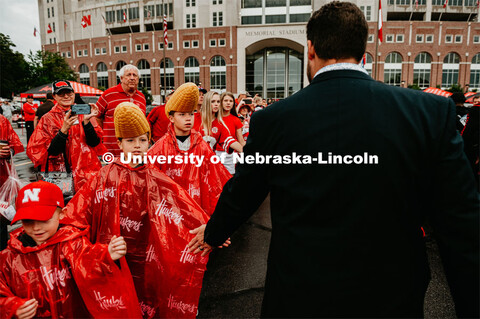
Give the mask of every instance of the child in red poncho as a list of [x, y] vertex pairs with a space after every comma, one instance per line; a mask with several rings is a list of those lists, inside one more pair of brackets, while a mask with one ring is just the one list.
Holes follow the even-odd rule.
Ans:
[[194, 110], [198, 100], [198, 89], [194, 83], [186, 83], [179, 87], [167, 103], [166, 110], [171, 123], [167, 133], [149, 149], [148, 155], [179, 156], [188, 157], [188, 161], [166, 161], [161, 164], [156, 161], [155, 165], [186, 190], [189, 194], [203, 209], [209, 216], [213, 213], [224, 184], [232, 177], [221, 163], [212, 163], [211, 159], [215, 154], [206, 142], [202, 139], [202, 135], [193, 129]]
[[0, 255], [0, 318], [10, 318], [14, 316], [19, 318], [48, 317], [52, 318], [81, 317], [100, 317], [107, 318], [129, 317], [138, 318], [140, 314], [131, 278], [122, 275], [120, 270], [114, 261], [119, 259], [126, 254], [126, 243], [122, 237], [112, 238], [108, 246], [99, 244], [93, 245], [86, 238], [87, 229], [80, 229], [70, 225], [60, 225], [63, 203], [63, 194], [59, 187], [53, 184], [41, 181], [28, 185], [20, 190], [16, 203], [17, 212], [13, 221], [22, 220], [23, 227], [14, 231], [8, 247]]
[[126, 257], [126, 265], [122, 264], [122, 269], [130, 269], [144, 318], [195, 318], [197, 314], [198, 304], [207, 257], [194, 256], [188, 252], [187, 243], [192, 236], [189, 231], [196, 228], [208, 220], [208, 216], [183, 188], [159, 170], [141, 160], [137, 162], [127, 160], [134, 156], [144, 157], [149, 147], [150, 127], [142, 111], [134, 103], [124, 102], [117, 106], [114, 115], [115, 131], [122, 154], [112, 163], [102, 168], [70, 201], [65, 210], [68, 219], [73, 220], [76, 224], [91, 225], [90, 238], [93, 242], [106, 243], [115, 235], [124, 237], [129, 248]]

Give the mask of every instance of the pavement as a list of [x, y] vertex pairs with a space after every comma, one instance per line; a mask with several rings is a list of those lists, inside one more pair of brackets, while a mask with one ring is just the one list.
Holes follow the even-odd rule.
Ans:
[[[200, 298], [198, 318], [259, 318], [263, 296], [267, 263], [267, 258], [271, 234], [270, 205], [270, 200], [268, 196], [256, 213], [231, 236], [232, 242], [230, 247], [222, 249], [216, 249], [211, 253], [204, 278], [202, 292]], [[427, 319], [439, 318], [452, 319], [456, 318], [454, 306], [446, 280], [435, 240], [430, 234], [427, 227], [427, 251], [429, 259], [432, 279], [428, 288], [425, 299], [424, 314]], [[14, 156], [14, 163], [20, 178], [28, 181], [34, 178], [33, 165], [24, 152]], [[24, 128], [23, 131], [14, 124], [14, 129], [26, 146], [26, 133]]]

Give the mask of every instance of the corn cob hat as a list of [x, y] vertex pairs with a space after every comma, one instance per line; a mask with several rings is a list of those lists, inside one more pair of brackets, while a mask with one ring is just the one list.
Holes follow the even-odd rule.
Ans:
[[115, 108], [114, 115], [114, 119], [115, 133], [117, 138], [130, 138], [139, 136], [148, 133], [149, 140], [151, 134], [150, 130], [150, 126], [142, 110], [138, 106], [133, 103], [129, 102], [122, 102]]
[[178, 87], [168, 101], [166, 105], [165, 110], [167, 117], [171, 111], [182, 112], [188, 113], [193, 112], [196, 108], [198, 103], [199, 95], [199, 89], [194, 83], [188, 82]]

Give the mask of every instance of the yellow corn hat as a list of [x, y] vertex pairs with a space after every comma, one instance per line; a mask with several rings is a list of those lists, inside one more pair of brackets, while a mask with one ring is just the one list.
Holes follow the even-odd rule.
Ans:
[[188, 113], [189, 112], [193, 112], [196, 108], [198, 103], [199, 97], [199, 89], [194, 83], [188, 82], [178, 87], [168, 101], [166, 105], [165, 110], [167, 117], [171, 111], [182, 112]]
[[142, 110], [138, 106], [133, 103], [129, 102], [122, 102], [115, 108], [114, 115], [114, 119], [115, 133], [117, 138], [131, 138], [139, 136], [148, 133], [149, 139], [151, 134], [150, 130], [150, 126]]

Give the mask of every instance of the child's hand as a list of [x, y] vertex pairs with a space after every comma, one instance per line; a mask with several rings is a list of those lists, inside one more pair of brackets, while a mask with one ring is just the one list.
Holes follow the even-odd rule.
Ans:
[[108, 249], [109, 253], [113, 261], [117, 260], [126, 255], [127, 250], [127, 246], [125, 241], [123, 237], [121, 237], [113, 236], [109, 244]]
[[16, 316], [20, 319], [29, 319], [34, 317], [37, 311], [38, 306], [38, 302], [34, 299], [29, 299], [31, 300], [26, 301], [23, 305], [18, 308], [16, 312]]

